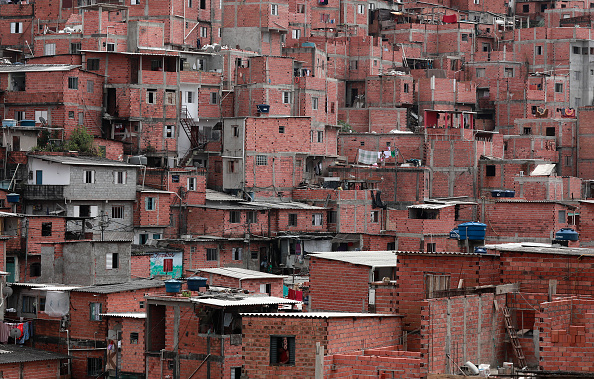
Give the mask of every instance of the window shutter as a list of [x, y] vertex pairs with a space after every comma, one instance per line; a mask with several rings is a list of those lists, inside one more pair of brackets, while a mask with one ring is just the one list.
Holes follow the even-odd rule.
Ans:
[[242, 248], [237, 248], [237, 260], [242, 260]]
[[80, 217], [80, 205], [79, 207], [78, 205], [73, 207], [73, 217]]
[[11, 23], [11, 33], [16, 33], [15, 29], [16, 25], [16, 23]]
[[260, 293], [266, 293], [266, 284], [260, 284]]
[[106, 269], [112, 269], [113, 267], [113, 253], [107, 253], [106, 256]]
[[98, 215], [98, 206], [90, 206], [90, 217], [97, 217]]
[[172, 272], [173, 270], [173, 259], [164, 259], [163, 262], [163, 271], [166, 272]]
[[278, 361], [278, 338], [276, 337], [271, 337], [270, 344], [270, 363], [275, 365]]

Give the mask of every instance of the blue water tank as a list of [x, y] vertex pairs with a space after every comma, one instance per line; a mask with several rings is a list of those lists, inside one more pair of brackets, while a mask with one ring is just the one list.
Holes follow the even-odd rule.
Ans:
[[35, 127], [35, 120], [21, 120], [20, 123], [21, 126], [26, 127]]
[[172, 279], [165, 281], [165, 288], [167, 293], [178, 293], [181, 291], [181, 287], [183, 282], [178, 280]]
[[17, 193], [9, 193], [11, 194], [7, 194], [7, 201], [10, 203], [18, 203], [20, 199], [20, 195]]
[[2, 127], [16, 127], [17, 123], [17, 120], [13, 119], [5, 119], [3, 120], [2, 121]]
[[504, 195], [504, 191], [500, 190], [492, 190], [491, 193], [492, 197], [503, 197]]
[[270, 105], [266, 104], [258, 104], [256, 105], [257, 109], [257, 112], [260, 113], [269, 113]]
[[458, 225], [457, 229], [459, 230], [460, 240], [484, 240], [486, 232], [486, 224], [481, 223], [477, 222], [469, 222]]
[[486, 254], [487, 252], [487, 250], [483, 247], [475, 247], [474, 252], [476, 254]]
[[206, 287], [207, 278], [201, 277], [191, 277], [187, 279], [187, 284], [188, 290], [195, 291], [199, 291], [201, 287]]
[[515, 197], [515, 191], [513, 190], [507, 190], [503, 191], [504, 193], [504, 197], [508, 197], [511, 198]]
[[555, 236], [556, 241], [557, 240], [564, 241], [576, 241], [579, 239], [579, 235], [577, 232], [570, 228], [563, 228], [557, 232]]
[[304, 42], [303, 44], [302, 42], [302, 47], [314, 47], [316, 46], [315, 43], [311, 42]]
[[459, 239], [459, 230], [458, 228], [454, 228], [454, 229], [450, 231], [449, 239]]

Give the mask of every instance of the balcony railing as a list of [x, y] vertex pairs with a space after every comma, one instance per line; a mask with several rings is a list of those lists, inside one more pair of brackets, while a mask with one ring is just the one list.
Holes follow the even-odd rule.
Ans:
[[28, 200], [58, 200], [63, 199], [64, 189], [65, 186], [61, 185], [24, 185], [24, 198]]

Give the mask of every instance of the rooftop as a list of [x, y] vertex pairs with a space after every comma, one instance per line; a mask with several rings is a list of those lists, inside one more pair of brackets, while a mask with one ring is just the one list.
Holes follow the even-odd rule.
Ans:
[[42, 350], [35, 349], [21, 345], [5, 344], [0, 347], [0, 364], [4, 364], [26, 362], [67, 359], [69, 356]]
[[397, 254], [393, 251], [343, 251], [339, 252], [331, 252], [311, 253], [310, 255], [319, 258], [344, 262], [359, 265], [369, 266], [373, 268], [378, 267], [395, 267], [397, 264]]
[[396, 314], [387, 314], [365, 313], [334, 312], [308, 312], [304, 313], [241, 313], [241, 316], [246, 317], [274, 317], [279, 318], [283, 317], [288, 318], [343, 318], [384, 317], [403, 317], [402, 315]]
[[139, 166], [117, 161], [107, 159], [98, 157], [85, 157], [54, 155], [29, 155], [29, 159], [39, 159], [50, 162], [58, 163], [66, 165], [98, 166], [120, 167], [124, 167], [135, 168]]
[[163, 281], [150, 279], [142, 279], [123, 283], [103, 285], [98, 285], [82, 287], [72, 290], [75, 292], [82, 292], [95, 293], [106, 294], [144, 289], [159, 287], [163, 287], [165, 285]]
[[208, 273], [231, 277], [236, 278], [241, 280], [250, 279], [282, 279], [286, 277], [286, 276], [277, 275], [268, 273], [245, 269], [243, 268], [225, 267], [227, 268], [204, 268], [193, 270], [198, 273]]
[[45, 72], [68, 71], [79, 67], [81, 66], [76, 65], [58, 64], [26, 64], [22, 65], [0, 65], [0, 73], [28, 72]]
[[485, 248], [490, 250], [518, 252], [546, 254], [565, 255], [594, 256], [594, 249], [590, 248], [586, 248], [568, 247], [557, 245], [529, 242], [524, 242], [522, 243], [509, 243], [485, 245]]

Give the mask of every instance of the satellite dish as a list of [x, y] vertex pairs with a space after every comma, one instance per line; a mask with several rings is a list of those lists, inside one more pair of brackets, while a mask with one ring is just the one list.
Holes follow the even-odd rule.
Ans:
[[10, 337], [13, 338], [20, 338], [22, 334], [21, 330], [17, 328], [12, 328], [14, 329], [10, 329], [9, 334]]
[[213, 47], [209, 45], [206, 49], [206, 52], [211, 53], [215, 52], [214, 51], [214, 48]]
[[87, 221], [85, 221], [85, 226], [90, 229], [94, 228], [93, 227], [93, 224], [91, 222]]
[[214, 51], [217, 52], [221, 51], [221, 45], [216, 43], [214, 45]]

